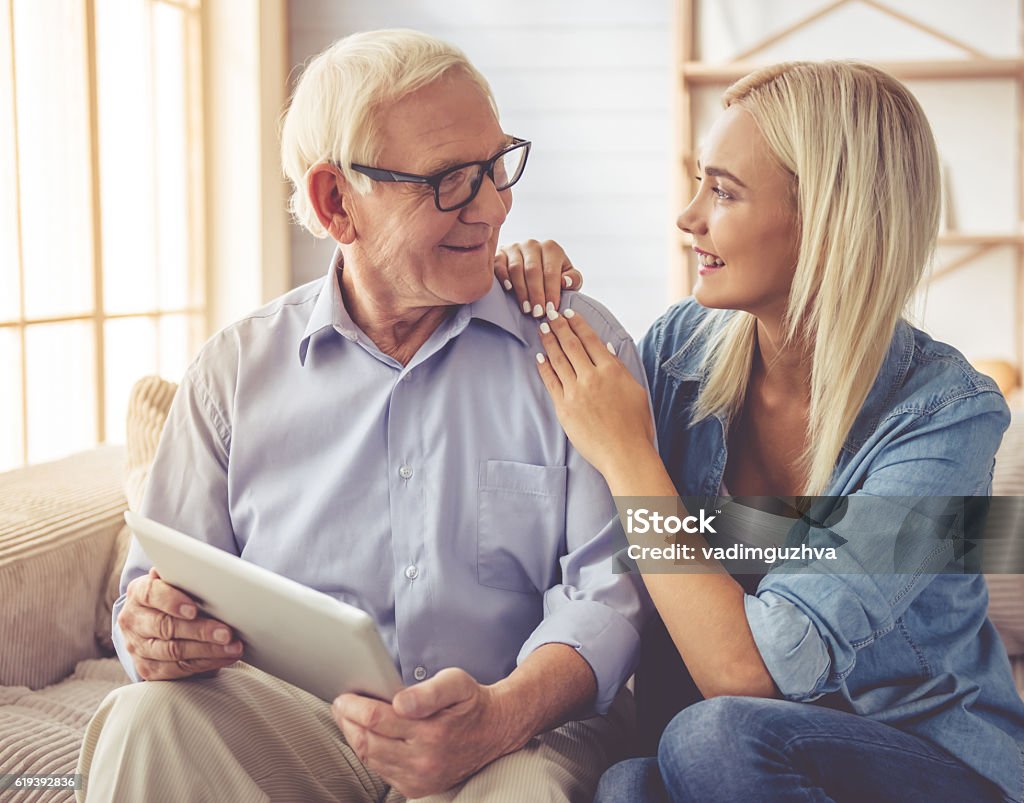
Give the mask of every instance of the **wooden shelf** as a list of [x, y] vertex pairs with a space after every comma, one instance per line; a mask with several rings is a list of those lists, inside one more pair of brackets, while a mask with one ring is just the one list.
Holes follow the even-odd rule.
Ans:
[[[901, 80], [971, 80], [987, 78], [999, 78], [1018, 79], [1024, 77], [1024, 59], [1014, 58], [992, 59], [960, 59], [910, 62], [906, 61], [870, 62]], [[680, 70], [682, 79], [698, 86], [729, 84], [765, 65], [756, 63], [738, 62], [719, 65], [690, 61], [683, 64]]]
[[1020, 246], [1024, 245], [1024, 234], [1000, 233], [974, 233], [950, 231], [940, 233], [938, 239], [939, 245], [959, 246], [982, 245], [1007, 245]]

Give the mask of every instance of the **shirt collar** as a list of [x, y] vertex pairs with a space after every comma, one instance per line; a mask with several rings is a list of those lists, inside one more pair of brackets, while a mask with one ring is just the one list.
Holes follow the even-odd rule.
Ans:
[[914, 329], [904, 320], [900, 319], [897, 324], [883, 363], [842, 448], [851, 453], [856, 453], [875, 430], [883, 417], [894, 407], [896, 396], [903, 385], [914, 354], [915, 342]]
[[[843, 450], [855, 454], [871, 435], [887, 412], [893, 408], [896, 395], [903, 384], [912, 359], [915, 345], [914, 329], [902, 318], [897, 324], [881, 367], [843, 445]], [[711, 333], [706, 333], [701, 337], [691, 337], [697, 323], [692, 323], [687, 331], [679, 333], [680, 339], [684, 340], [684, 346], [671, 356], [662, 368], [681, 381], [695, 381], [702, 384], [707, 378], [707, 372], [702, 365], [705, 349]]]
[[[357, 341], [360, 330], [351, 318], [345, 306], [341, 292], [339, 274], [343, 263], [340, 248], [337, 248], [331, 258], [328, 272], [300, 341], [298, 353], [300, 364], [304, 365], [312, 337], [325, 329], [332, 328], [348, 340]], [[495, 278], [487, 294], [475, 302], [462, 306], [453, 317], [451, 324], [453, 335], [462, 331], [472, 318], [484, 320], [511, 334], [525, 346], [529, 343], [523, 334], [521, 317], [516, 315], [508, 296]]]

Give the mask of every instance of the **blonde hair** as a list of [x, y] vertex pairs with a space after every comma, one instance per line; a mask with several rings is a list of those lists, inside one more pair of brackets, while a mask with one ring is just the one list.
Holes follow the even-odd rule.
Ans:
[[351, 163], [374, 164], [379, 154], [377, 112], [384, 106], [395, 102], [455, 70], [460, 71], [479, 86], [497, 115], [497, 107], [489, 84], [459, 48], [416, 30], [389, 29], [359, 33], [340, 39], [310, 61], [303, 71], [284, 117], [281, 138], [282, 169], [293, 186], [288, 208], [295, 220], [317, 237], [324, 237], [328, 234], [319, 221], [308, 196], [307, 179], [311, 167], [327, 162], [338, 165], [349, 184], [364, 195], [372, 186], [370, 179], [350, 169]]
[[[793, 175], [799, 234], [799, 253], [783, 323], [783, 346], [812, 350], [807, 448], [801, 457], [808, 495], [824, 494], [844, 443], [882, 365], [897, 324], [903, 316], [935, 250], [940, 214], [940, 168], [932, 132], [920, 105], [906, 87], [885, 72], [867, 65], [845, 62], [789, 62], [757, 70], [733, 84], [723, 95], [723, 106], [739, 106], [750, 113], [781, 166]], [[756, 318], [747, 312], [729, 312], [711, 314], [705, 325], [713, 331], [704, 362], [709, 375], [696, 404], [693, 421], [715, 414], [731, 421], [743, 406], [756, 343]]]

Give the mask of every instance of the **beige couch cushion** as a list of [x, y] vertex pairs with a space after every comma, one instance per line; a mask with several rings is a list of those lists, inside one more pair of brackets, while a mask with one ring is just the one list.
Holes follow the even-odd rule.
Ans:
[[0, 624], [0, 686], [45, 687], [69, 675], [79, 661], [103, 654], [94, 637], [95, 606], [106, 581], [117, 534], [123, 522], [124, 496], [120, 478], [125, 449], [106, 446], [54, 462], [32, 466], [0, 475], [0, 600], [4, 600]]
[[[0, 771], [7, 774], [57, 775], [72, 774], [75, 770], [85, 725], [109, 691], [130, 681], [116, 658], [83, 660], [76, 666], [72, 675], [60, 683], [35, 691], [23, 686], [0, 688]], [[72, 792], [51, 790], [19, 793], [11, 789], [0, 793], [0, 799], [6, 801], [70, 801], [74, 799]]]

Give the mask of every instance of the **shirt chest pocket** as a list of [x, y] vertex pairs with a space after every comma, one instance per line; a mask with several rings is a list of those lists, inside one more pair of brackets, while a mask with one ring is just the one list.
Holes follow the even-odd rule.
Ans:
[[478, 495], [478, 583], [489, 587], [525, 593], [541, 593], [556, 583], [559, 576], [559, 558], [564, 552], [566, 483], [567, 471], [565, 466], [545, 466], [497, 460], [481, 462]]

